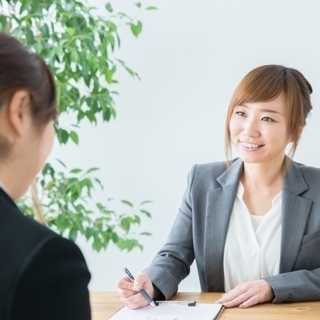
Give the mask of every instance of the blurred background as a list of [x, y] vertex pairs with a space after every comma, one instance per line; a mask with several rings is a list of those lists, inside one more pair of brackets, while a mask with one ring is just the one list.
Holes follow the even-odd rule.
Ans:
[[[262, 64], [282, 64], [300, 70], [312, 84], [314, 91], [312, 98], [314, 109], [309, 119], [295, 157], [297, 161], [320, 167], [319, 145], [320, 101], [320, 44], [320, 2], [316, 0], [199, 0], [170, 0], [152, 1], [146, 0], [141, 4], [156, 6], [158, 10], [143, 13], [139, 18], [143, 23], [143, 31], [136, 40], [125, 27], [120, 32], [122, 45], [113, 55], [123, 60], [140, 75], [141, 80], [133, 79], [124, 72], [118, 76], [116, 105], [117, 117], [109, 123], [99, 124], [95, 127], [83, 125], [80, 132], [80, 146], [62, 146], [56, 143], [50, 159], [58, 158], [72, 167], [80, 166], [84, 168], [100, 167], [98, 175], [105, 187], [103, 191], [97, 190], [97, 197], [103, 201], [108, 198], [127, 199], [137, 204], [145, 200], [152, 200], [145, 208], [152, 213], [152, 219], [144, 219], [138, 230], [151, 232], [153, 236], [140, 238], [144, 250], [135, 249], [130, 253], [122, 252], [111, 244], [107, 249], [97, 253], [81, 237], [76, 241], [83, 251], [92, 274], [90, 290], [114, 290], [118, 278], [124, 275], [123, 268], [127, 266], [134, 275], [147, 267], [165, 241], [179, 207], [186, 184], [187, 174], [193, 164], [224, 160], [224, 125], [226, 110], [233, 91], [243, 76], [252, 69]], [[200, 291], [196, 269], [193, 264], [190, 276], [182, 282], [179, 291]], [[114, 0], [110, 2], [116, 10], [135, 16], [134, 2], [127, 0]], [[103, 12], [105, 3], [101, 0], [87, 0], [90, 5], [98, 7]]]

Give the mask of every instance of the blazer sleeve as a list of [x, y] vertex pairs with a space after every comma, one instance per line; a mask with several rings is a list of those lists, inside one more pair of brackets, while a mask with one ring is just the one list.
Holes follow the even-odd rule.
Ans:
[[143, 271], [149, 275], [149, 276], [154, 285], [159, 289], [164, 298], [168, 299], [177, 292], [179, 283], [190, 273], [190, 267], [194, 260], [193, 235], [192, 228], [193, 224], [192, 219], [192, 205], [191, 190], [194, 177], [195, 167], [194, 165], [188, 176], [188, 184], [182, 200], [182, 204], [179, 210], [166, 242], [162, 249], [157, 254], [148, 268]]
[[40, 246], [28, 259], [22, 269], [14, 291], [12, 296], [9, 320], [44, 320], [55, 320], [59, 319], [70, 320], [87, 320], [91, 319], [91, 314], [89, 300], [88, 284], [90, 279], [90, 275], [84, 258], [79, 248], [72, 242], [59, 236], [52, 237]]
[[272, 302], [277, 303], [289, 302], [312, 301], [316, 300], [316, 301], [320, 300], [320, 268], [313, 270], [298, 270], [285, 273], [265, 278], [265, 279], [274, 290], [275, 297]]

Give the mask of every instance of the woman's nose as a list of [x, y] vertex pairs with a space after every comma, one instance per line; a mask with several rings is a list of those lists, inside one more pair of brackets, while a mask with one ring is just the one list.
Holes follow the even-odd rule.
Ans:
[[256, 121], [248, 119], [243, 125], [243, 133], [245, 136], [252, 137], [259, 137], [260, 135], [259, 126], [256, 122]]

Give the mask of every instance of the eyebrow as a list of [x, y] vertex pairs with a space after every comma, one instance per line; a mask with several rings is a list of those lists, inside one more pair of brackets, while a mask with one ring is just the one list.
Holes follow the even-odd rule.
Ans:
[[[275, 110], [269, 109], [263, 109], [260, 111], [264, 112], [277, 114], [282, 115], [281, 113]], [[247, 105], [243, 104], [242, 104], [238, 106], [240, 107], [244, 107], [249, 108]]]

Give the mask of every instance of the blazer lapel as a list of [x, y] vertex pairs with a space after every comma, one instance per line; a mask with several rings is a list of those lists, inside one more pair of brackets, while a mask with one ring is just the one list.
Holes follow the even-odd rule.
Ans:
[[223, 255], [225, 242], [230, 218], [233, 207], [234, 201], [238, 188], [239, 181], [243, 168], [243, 163], [239, 158], [221, 175], [217, 179], [217, 180], [221, 187], [207, 191], [207, 202], [205, 228], [205, 235], [207, 236], [207, 240], [205, 243], [205, 260], [204, 264], [206, 269], [206, 281], [208, 285], [208, 291], [224, 291]]
[[309, 189], [303, 177], [300, 169], [297, 163], [292, 162], [285, 176], [282, 198], [282, 231], [281, 248], [280, 269], [280, 273], [292, 271], [294, 264], [300, 248], [303, 236], [312, 205], [312, 201], [301, 197], [300, 194]]

